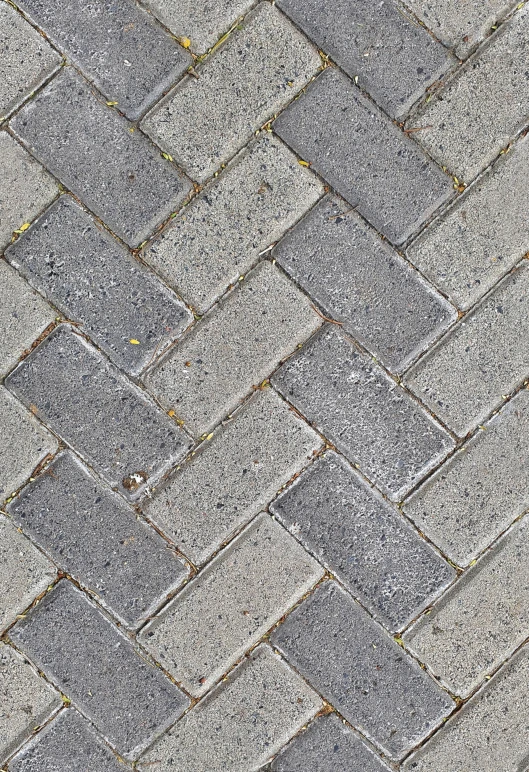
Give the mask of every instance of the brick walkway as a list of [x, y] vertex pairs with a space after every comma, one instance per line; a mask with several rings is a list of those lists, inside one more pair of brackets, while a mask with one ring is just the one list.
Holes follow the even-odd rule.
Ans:
[[388, 772], [527, 772], [529, 767], [529, 504], [529, 5], [510, 0], [384, 0], [140, 0], [0, 0], [0, 697], [0, 769], [12, 772]]

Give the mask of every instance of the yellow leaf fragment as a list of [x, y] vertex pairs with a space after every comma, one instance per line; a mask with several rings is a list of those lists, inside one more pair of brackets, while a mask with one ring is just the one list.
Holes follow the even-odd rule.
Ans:
[[191, 45], [191, 41], [189, 38], [185, 37], [181, 37], [178, 39], [180, 44], [185, 48], [188, 49]]
[[130, 339], [129, 342], [134, 345], [139, 345], [140, 343], [141, 342], [135, 339]]
[[162, 152], [162, 157], [169, 161], [173, 162], [173, 157], [169, 154], [164, 152]]
[[305, 167], [309, 167], [310, 165], [310, 163], [304, 160], [298, 160], [298, 163], [303, 166]]
[[115, 106], [119, 103], [116, 101], [108, 101], [106, 102], [107, 106]]

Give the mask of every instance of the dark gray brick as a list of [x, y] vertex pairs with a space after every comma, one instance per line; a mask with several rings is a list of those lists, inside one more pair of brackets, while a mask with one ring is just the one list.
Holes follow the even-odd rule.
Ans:
[[437, 293], [385, 242], [340, 198], [329, 195], [309, 213], [274, 249], [273, 256], [288, 273], [336, 320], [390, 369], [399, 372], [403, 371], [420, 352], [436, 339], [457, 316], [454, 308]]
[[145, 483], [154, 482], [184, 455], [189, 446], [186, 436], [141, 390], [129, 381], [95, 349], [68, 326], [62, 324], [14, 370], [5, 382], [7, 386], [66, 442], [74, 447], [113, 486], [134, 498], [143, 488]]
[[188, 699], [156, 668], [150, 665], [141, 657], [127, 637], [122, 633], [78, 590], [66, 580], [59, 583], [31, 613], [10, 631], [11, 639], [74, 703], [94, 723], [109, 742], [126, 758], [134, 758], [159, 734], [179, 717], [188, 705]]
[[136, 119], [173, 84], [192, 62], [192, 57], [144, 11], [135, 2], [127, 0], [107, 0], [89, 5], [83, 0], [70, 0], [66, 3], [61, 0], [21, 0], [18, 5], [67, 55], [95, 84], [109, 100], [118, 101], [118, 109], [132, 119]]
[[125, 768], [111, 751], [100, 739], [90, 724], [73, 709], [61, 711], [58, 717], [49, 724], [27, 745], [21, 750], [9, 764], [9, 772], [72, 772], [125, 772]]
[[358, 350], [350, 341], [328, 325], [301, 350], [283, 365], [272, 379], [273, 385], [352, 462], [394, 500], [399, 500], [431, 469], [436, 466], [455, 444], [449, 435], [374, 362]]
[[6, 258], [29, 282], [70, 318], [78, 322], [115, 363], [135, 376], [190, 323], [192, 316], [174, 294], [165, 288], [159, 280], [130, 255], [128, 251], [105, 231], [69, 196], [63, 196], [19, 239], [6, 251]]
[[422, 610], [455, 576], [455, 571], [411, 528], [407, 522], [355, 473], [347, 463], [334, 453], [329, 453], [321, 460], [316, 461], [293, 485], [272, 504], [271, 509], [298, 539], [376, 616], [387, 626], [394, 630], [401, 628]]
[[191, 184], [149, 141], [143, 134], [104, 103], [72, 68], [65, 69], [33, 100], [24, 107], [11, 122], [11, 127], [20, 139], [27, 144], [33, 154], [118, 235], [131, 246], [137, 246], [173, 211], [177, 209], [191, 189]]
[[376, 742], [392, 758], [397, 759], [426, 737], [455, 707], [455, 703], [398, 645], [381, 630], [352, 598], [334, 582], [328, 582], [317, 589], [313, 596], [294, 611], [272, 636], [271, 641], [297, 670], [351, 723]]
[[96, 593], [101, 603], [111, 608], [124, 623], [131, 626], [137, 624], [151, 614], [169, 592], [178, 588], [187, 576], [187, 571], [176, 555], [156, 532], [136, 517], [135, 511], [124, 502], [122, 498], [102, 485], [69, 451], [63, 451], [37, 479], [29, 484], [16, 499], [9, 504], [8, 511], [18, 525], [66, 572]]
[[274, 123], [275, 132], [319, 173], [355, 208], [378, 230], [395, 243], [402, 243], [453, 194], [451, 180], [423, 154], [416, 144], [404, 134], [360, 92], [349, 79], [334, 68], [327, 68], [300, 98], [291, 104]]
[[357, 735], [334, 714], [327, 716], [316, 718], [303, 733], [297, 736], [275, 760], [271, 766], [271, 772], [356, 772], [389, 772], [390, 768]]
[[432, 83], [438, 79], [454, 60], [439, 43], [414, 21], [407, 19], [405, 13], [393, 2], [375, 2], [368, 0], [326, 0], [325, 4], [319, 0], [278, 0], [277, 5], [321, 48], [329, 55], [364, 89], [368, 91], [375, 101], [393, 117], [404, 114]]

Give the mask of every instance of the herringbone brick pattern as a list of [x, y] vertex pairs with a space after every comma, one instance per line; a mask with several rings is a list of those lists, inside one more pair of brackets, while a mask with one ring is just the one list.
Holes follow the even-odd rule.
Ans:
[[529, 266], [529, 5], [510, 0], [403, 0], [221, 0], [216, 3], [181, 0], [0, 0], [0, 768], [8, 772], [258, 772], [527, 772], [529, 708]]

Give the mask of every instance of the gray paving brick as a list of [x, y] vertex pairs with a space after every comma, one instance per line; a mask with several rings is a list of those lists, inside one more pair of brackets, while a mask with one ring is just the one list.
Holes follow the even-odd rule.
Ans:
[[335, 453], [328, 453], [322, 460], [318, 460], [271, 505], [271, 509], [305, 547], [312, 553], [384, 624], [394, 630], [401, 628], [431, 602], [455, 577], [455, 572], [409, 525], [399, 514]]
[[157, 669], [140, 656], [128, 638], [103, 616], [96, 606], [69, 582], [64, 580], [23, 620], [19, 621], [10, 632], [11, 639], [72, 701], [98, 728], [126, 759], [135, 757], [151, 742], [154, 737], [174, 722], [188, 705], [188, 699]]
[[357, 339], [390, 369], [399, 372], [405, 369], [417, 355], [438, 337], [456, 317], [455, 310], [438, 294], [385, 242], [340, 198], [329, 195], [305, 217], [273, 250], [272, 255], [279, 263], [330, 316], [343, 323], [343, 328]]
[[39, 423], [4, 387], [0, 385], [0, 457], [2, 461], [0, 468], [0, 500], [4, 500], [25, 482], [37, 465], [49, 454], [54, 453], [57, 448], [57, 443], [54, 437], [42, 427]]
[[455, 694], [466, 697], [526, 639], [529, 626], [529, 550], [528, 543], [529, 519], [526, 517], [517, 524], [473, 567], [450, 589], [428, 614], [418, 621], [404, 636], [406, 644]]
[[210, 772], [246, 772], [258, 769], [273, 755], [323, 706], [318, 696], [265, 645], [261, 645], [231, 673], [227, 683], [219, 686], [198, 706], [174, 726], [140, 761], [138, 769], [146, 772], [152, 768], [152, 762], [157, 761], [157, 769], [164, 772], [178, 767], [179, 772], [195, 772], [206, 769]]
[[83, 338], [66, 325], [61, 325], [14, 370], [6, 380], [6, 385], [67, 443], [72, 445], [111, 485], [133, 498], [141, 493], [146, 483], [152, 484], [183, 456], [189, 447], [189, 440], [170, 418], [166, 415]]
[[204, 693], [297, 602], [323, 577], [324, 570], [284, 529], [266, 514], [262, 514], [210, 563], [141, 633], [141, 641], [154, 657], [194, 696]]
[[46, 590], [56, 577], [56, 569], [17, 529], [7, 518], [0, 514], [0, 632], [9, 626], [32, 602], [37, 596]]
[[529, 82], [525, 65], [529, 54], [529, 7], [525, 6], [494, 34], [484, 47], [449, 81], [444, 89], [410, 119], [409, 127], [429, 127], [413, 135], [434, 158], [444, 165], [459, 178], [468, 182], [484, 169], [527, 123], [527, 102], [529, 98]]
[[511, 400], [491, 421], [428, 480], [404, 505], [404, 512], [459, 566], [466, 566], [521, 514], [529, 507], [529, 471], [527, 465], [529, 454], [529, 394], [525, 389]]
[[28, 96], [42, 84], [60, 66], [61, 58], [38, 32], [31, 27], [14, 8], [7, 3], [2, 2], [0, 6], [0, 49], [2, 53], [0, 64], [0, 122]]
[[506, 666], [447, 723], [445, 727], [426, 744], [425, 748], [412, 755], [402, 768], [407, 772], [437, 772], [441, 769], [459, 772], [524, 772], [527, 768], [527, 725], [529, 718], [527, 695], [529, 688], [529, 649], [525, 646]]
[[276, 241], [315, 203], [323, 191], [323, 186], [311, 172], [299, 165], [294, 155], [275, 137], [265, 134], [237, 157], [234, 163], [176, 218], [146, 250], [142, 257], [202, 314], [224, 291], [257, 263], [260, 252]]
[[334, 582], [328, 582], [317, 589], [313, 596], [295, 610], [272, 636], [271, 641], [287, 659], [350, 723], [376, 742], [392, 758], [398, 758], [427, 736], [451, 711], [456, 705], [419, 666], [390, 638], [378, 627], [358, 604]]
[[462, 309], [466, 310], [478, 300], [529, 251], [529, 238], [526, 227], [528, 209], [529, 141], [529, 136], [516, 144], [513, 149], [467, 191], [446, 214], [440, 218], [417, 239], [407, 251], [408, 258]]
[[151, 614], [170, 591], [176, 590], [187, 577], [187, 571], [175, 554], [155, 531], [136, 518], [136, 512], [117, 495], [104, 486], [68, 451], [63, 451], [36, 480], [28, 485], [8, 506], [9, 513], [15, 521], [62, 569], [96, 594], [100, 602], [109, 607], [127, 626], [135, 626]]
[[20, 0], [19, 6], [81, 70], [103, 93], [110, 101], [117, 101], [119, 110], [132, 119], [136, 119], [169, 89], [192, 63], [192, 57], [142, 9], [134, 1], [124, 0], [101, 3], [87, 10], [84, 0], [72, 0], [66, 5], [60, 0]]
[[9, 772], [58, 772], [63, 769], [72, 772], [87, 772], [91, 770], [99, 772], [124, 772], [125, 768], [111, 751], [101, 740], [88, 722], [74, 709], [63, 710], [63, 711], [29, 743], [16, 755], [9, 765]]
[[405, 382], [425, 403], [461, 437], [465, 435], [488, 416], [529, 374], [529, 352], [525, 344], [529, 330], [529, 266], [525, 264], [515, 272], [507, 276], [489, 296], [469, 314], [407, 373]]
[[58, 187], [42, 166], [38, 163], [6, 132], [2, 131], [0, 135], [0, 251], [10, 243], [14, 231], [35, 218], [58, 195]]
[[230, 412], [257, 386], [301, 343], [321, 325], [322, 321], [305, 296], [269, 262], [264, 261], [255, 268], [237, 288], [190, 331], [145, 378], [146, 384], [163, 405], [175, 410], [191, 433], [197, 437], [209, 431]]
[[448, 434], [425, 412], [374, 362], [357, 349], [354, 344], [328, 325], [277, 371], [272, 380], [273, 385], [353, 463], [374, 483], [393, 500], [399, 500], [430, 470], [437, 465], [454, 445]]
[[370, 94], [377, 104], [394, 117], [404, 114], [432, 83], [436, 81], [451, 64], [453, 60], [442, 46], [393, 2], [374, 3], [369, 0], [357, 0], [353, 5], [347, 0], [328, 0], [324, 5], [316, 0], [279, 0], [278, 5], [315, 43], [336, 61], [339, 66]]
[[336, 772], [340, 770], [362, 770], [362, 772], [389, 772], [390, 768], [345, 724], [334, 713], [314, 720], [304, 732], [296, 737], [274, 761], [271, 766], [271, 772]]
[[453, 194], [451, 180], [421, 152], [420, 148], [375, 107], [348, 78], [334, 68], [327, 68], [300, 98], [290, 105], [273, 124], [276, 133], [335, 188], [362, 216], [391, 241], [398, 244], [404, 241]]
[[238, 151], [266, 121], [286, 105], [317, 71], [321, 64], [318, 53], [284, 16], [268, 3], [260, 3], [256, 9], [246, 17], [243, 24], [198, 72], [199, 78], [187, 77], [142, 122], [142, 128], [167, 152], [173, 155], [176, 161], [194, 179], [203, 181]]
[[71, 68], [64, 68], [60, 74], [33, 100], [24, 107], [11, 122], [11, 127], [15, 133], [29, 148], [34, 155], [119, 236], [131, 246], [136, 246], [150, 235], [165, 218], [181, 204], [191, 189], [191, 184], [144, 136], [92, 91], [88, 83]]
[[195, 564], [202, 563], [242, 526], [267, 505], [281, 487], [308, 462], [313, 453], [322, 446], [322, 441], [272, 390], [258, 391], [237, 413], [233, 420], [217, 431], [211, 441], [203, 444], [200, 449], [146, 505], [146, 512], [153, 521], [180, 546], [185, 555], [191, 558]]
[[120, 244], [105, 231], [69, 196], [62, 196], [42, 217], [7, 250], [6, 259], [37, 289], [66, 314], [68, 318], [80, 323], [84, 329], [118, 366], [135, 375], [139, 374], [161, 350], [183, 331], [192, 318], [185, 306], [148, 271]]

